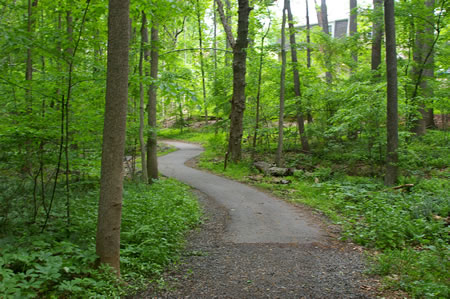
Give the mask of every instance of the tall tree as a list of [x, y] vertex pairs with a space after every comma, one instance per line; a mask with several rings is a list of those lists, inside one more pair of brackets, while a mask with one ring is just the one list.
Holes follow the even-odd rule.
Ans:
[[396, 42], [395, 17], [394, 0], [385, 0], [384, 4], [385, 14], [386, 53], [387, 88], [387, 141], [386, 166], [385, 185], [393, 185], [397, 181], [398, 171], [398, 155], [397, 151], [398, 147], [398, 105], [397, 94], [398, 90], [397, 75], [397, 59]]
[[[317, 5], [316, 0], [315, 0], [316, 6], [317, 15], [319, 24], [322, 28], [322, 32], [327, 35], [330, 35], [329, 28], [328, 20], [327, 7], [326, 0], [321, 0], [321, 5], [319, 6]], [[329, 51], [327, 51], [326, 47], [321, 46], [321, 50], [324, 56], [326, 71], [325, 76], [326, 74], [326, 80], [328, 84], [331, 84], [332, 82], [331, 66], [330, 55]]]
[[[311, 67], [311, 54], [312, 50], [311, 45], [311, 40], [310, 33], [311, 35], [310, 28], [309, 8], [308, 1], [310, 0], [305, 0], [306, 6], [306, 32], [307, 52], [307, 68], [310, 69]], [[312, 115], [310, 110], [308, 110], [307, 115], [308, 123], [312, 123], [313, 121]]]
[[233, 94], [231, 104], [231, 110], [230, 117], [231, 121], [230, 126], [230, 130], [228, 146], [228, 154], [231, 155], [231, 159], [234, 163], [241, 159], [242, 154], [241, 147], [243, 132], [243, 118], [245, 107], [246, 63], [248, 40], [249, 14], [252, 9], [249, 6], [249, 0], [239, 0], [238, 18], [237, 39], [234, 40], [231, 28], [227, 22], [222, 3], [220, 0], [216, 0], [216, 1], [223, 26], [226, 33], [228, 42], [230, 43], [233, 50]]
[[308, 1], [310, 0], [305, 0], [306, 6], [306, 33], [307, 51], [307, 68], [310, 68], [311, 66], [311, 48], [310, 29], [309, 8]]
[[129, 0], [109, 0], [108, 29], [108, 44], [106, 90], [105, 115], [104, 121], [100, 189], [96, 243], [96, 250], [100, 263], [109, 264], [120, 276], [120, 233], [123, 185], [123, 161], [125, 145], [126, 119], [128, 96], [128, 62], [129, 40]]
[[147, 171], [149, 183], [151, 183], [158, 178], [157, 149], [157, 126], [156, 128], [157, 118], [156, 110], [157, 104], [157, 88], [156, 81], [158, 77], [159, 51], [159, 33], [157, 21], [153, 19], [152, 22], [151, 32], [150, 71], [150, 75], [152, 82], [149, 88], [148, 93], [148, 127], [149, 129], [147, 143]]
[[304, 115], [302, 111], [302, 108], [300, 79], [298, 67], [297, 48], [295, 34], [294, 22], [292, 13], [291, 9], [290, 0], [285, 0], [285, 4], [288, 16], [288, 21], [290, 41], [291, 53], [291, 58], [293, 66], [292, 71], [293, 69], [294, 90], [295, 96], [297, 100], [296, 104], [297, 106], [296, 118], [303, 151], [308, 152], [309, 150], [309, 145], [307, 137], [305, 133], [304, 122]]
[[202, 85], [202, 91], [204, 107], [204, 111], [205, 123], [208, 124], [208, 116], [207, 101], [206, 94], [205, 73], [204, 61], [203, 46], [202, 30], [201, 17], [201, 10], [199, 0], [196, 1], [197, 14], [198, 32], [199, 38], [199, 42], [200, 64], [201, 69]]
[[[354, 36], [357, 32], [357, 0], [350, 0], [350, 4], [349, 2], [350, 8], [349, 28], [349, 30], [350, 36]], [[355, 68], [358, 61], [358, 52], [355, 48], [352, 51], [352, 57], [354, 61], [355, 62]]]
[[[25, 96], [27, 104], [27, 112], [32, 116], [33, 104], [33, 92], [32, 88], [33, 76], [33, 46], [31, 45], [27, 47], [25, 74], [26, 85], [25, 92]], [[27, 9], [27, 31], [31, 39], [35, 30], [35, 23], [36, 19], [33, 12], [36, 8], [38, 4], [38, 0], [28, 0]], [[23, 168], [32, 175], [32, 160], [31, 155], [32, 149], [31, 140], [26, 140], [26, 144], [27, 156], [26, 163]]]
[[382, 34], [383, 36], [383, 23], [382, 19], [383, 11], [383, 5], [382, 7], [383, 0], [373, 0], [374, 12], [372, 35], [372, 40], [371, 63], [371, 69], [376, 71], [381, 63]]
[[144, 97], [145, 91], [143, 82], [144, 72], [143, 70], [144, 58], [149, 56], [148, 41], [148, 36], [147, 19], [146, 15], [144, 11], [142, 11], [141, 40], [139, 62], [139, 77], [140, 75], [139, 86], [140, 97], [139, 108], [139, 137], [141, 156], [142, 170], [143, 180], [148, 183], [148, 176], [146, 166], [147, 166], [146, 151], [146, 146], [144, 137], [145, 119], [145, 112]]
[[289, 0], [284, 0], [284, 4], [283, 11], [281, 29], [281, 58], [282, 60], [280, 78], [280, 95], [279, 112], [278, 135], [278, 143], [275, 162], [276, 161], [276, 166], [281, 167], [282, 165], [283, 139], [284, 125], [284, 119], [285, 85], [286, 59], [286, 39], [285, 35], [286, 17], [287, 1]]
[[[434, 30], [434, 10], [435, 0], [422, 0], [420, 4], [423, 12], [425, 12], [423, 19], [417, 19], [415, 23], [415, 44], [413, 50], [413, 56], [414, 64], [412, 70], [412, 77], [415, 85], [412, 96], [412, 102], [418, 106], [418, 113], [420, 114], [413, 122], [412, 131], [419, 135], [424, 135], [426, 132], [427, 125], [434, 126], [432, 110], [425, 107], [424, 99], [433, 97], [433, 90], [430, 86], [430, 82], [434, 76]], [[417, 98], [421, 95], [422, 99]]]

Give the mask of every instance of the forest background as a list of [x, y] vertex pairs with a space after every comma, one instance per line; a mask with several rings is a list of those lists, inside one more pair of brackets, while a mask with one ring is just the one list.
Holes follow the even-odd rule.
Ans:
[[[296, 21], [304, 16], [291, 16], [288, 4], [306, 5], [305, 1], [277, 1], [284, 14], [274, 14], [274, 1], [202, 1], [132, 1], [125, 13], [129, 39], [125, 39], [129, 66], [126, 76], [126, 143], [118, 149], [119, 163], [126, 173], [120, 243], [121, 279], [109, 272], [107, 266], [98, 267], [99, 239], [97, 227], [103, 133], [105, 128], [115, 128], [104, 123], [108, 58], [108, 3], [104, 1], [78, 1], [16, 0], [0, 2], [0, 98], [1, 102], [0, 145], [0, 220], [1, 226], [0, 293], [27, 297], [60, 295], [124, 294], [143, 287], [151, 276], [156, 281], [163, 269], [179, 257], [184, 233], [200, 221], [199, 207], [186, 187], [172, 180], [158, 179], [156, 135], [202, 142], [207, 150], [200, 161], [200, 166], [267, 188], [286, 199], [307, 204], [321, 210], [343, 227], [343, 236], [375, 250], [373, 272], [385, 276], [385, 285], [407, 291], [414, 297], [448, 296], [448, 268], [449, 166], [448, 113], [450, 107], [448, 82], [449, 58], [448, 0], [395, 0], [395, 14], [389, 24], [386, 4], [394, 6], [394, 1], [373, 1], [375, 8], [358, 6], [356, 1], [349, 1], [349, 35], [337, 39], [328, 33], [326, 0], [309, 6], [309, 15], [316, 14], [321, 26], [298, 26]], [[272, 178], [257, 176], [252, 162], [261, 160], [294, 169], [287, 185], [277, 184]], [[121, 181], [123, 177], [121, 169], [113, 174]]]

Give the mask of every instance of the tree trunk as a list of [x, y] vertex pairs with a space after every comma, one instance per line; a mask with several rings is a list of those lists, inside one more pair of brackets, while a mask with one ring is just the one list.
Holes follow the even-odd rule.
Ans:
[[[319, 26], [323, 27], [322, 28], [322, 32], [328, 35], [330, 35], [329, 29], [328, 26], [328, 20], [327, 9], [326, 0], [321, 0], [321, 4], [319, 8], [316, 2], [316, 7]], [[330, 59], [328, 51], [327, 51], [322, 45], [321, 50], [324, 56], [326, 72], [325, 74], [326, 76], [326, 82], [329, 84], [333, 83], [332, 82], [332, 75], [330, 71], [331, 67], [330, 63]]]
[[[323, 27], [323, 32], [326, 34], [330, 35], [328, 21], [327, 9], [326, 0], [322, 0], [321, 3], [321, 16]], [[324, 51], [325, 59], [325, 65], [327, 70], [326, 73], [326, 80], [328, 84], [332, 83], [331, 65], [330, 58], [330, 53], [327, 52], [329, 51]]]
[[248, 40], [249, 14], [251, 10], [248, 0], [239, 0], [239, 6], [238, 27], [236, 43], [233, 48], [233, 88], [232, 105], [230, 119], [231, 117], [229, 143], [229, 152], [231, 155], [231, 160], [234, 162], [240, 161], [242, 155], [241, 146], [243, 131], [243, 118], [245, 107], [245, 87], [246, 83], [245, 79], [246, 73], [246, 63]]
[[[154, 180], [158, 179], [157, 149], [157, 135], [156, 118], [157, 96], [157, 88], [156, 84], [152, 83], [149, 88], [148, 93], [149, 102], [148, 103], [148, 128], [149, 128], [147, 144], [147, 172], [150, 184]], [[151, 61], [150, 72], [150, 76], [154, 82], [157, 80], [158, 74], [159, 46], [158, 48], [159, 38], [158, 25], [153, 20], [153, 24], [151, 30], [151, 50], [150, 55]]]
[[386, 45], [386, 59], [387, 81], [387, 142], [386, 165], [385, 185], [389, 186], [395, 184], [398, 176], [398, 152], [398, 111], [397, 94], [398, 90], [397, 83], [397, 60], [395, 23], [394, 0], [385, 0], [384, 4], [385, 10], [385, 23]]
[[417, 87], [414, 91], [412, 100], [414, 104], [418, 105], [418, 111], [420, 115], [413, 123], [412, 132], [419, 136], [425, 134], [427, 127], [434, 127], [434, 119], [433, 114], [431, 109], [427, 109], [423, 100], [417, 101], [418, 92], [419, 90], [424, 100], [433, 97], [433, 91], [427, 82], [434, 79], [434, 55], [433, 51], [434, 39], [434, 0], [425, 0], [424, 6], [424, 10], [427, 14], [426, 21], [422, 20], [418, 20], [416, 27], [416, 36], [413, 57], [415, 63], [412, 70], [412, 75], [413, 79], [416, 83]]
[[196, 5], [197, 3], [197, 15], [198, 27], [200, 55], [201, 74], [202, 78], [202, 90], [203, 94], [204, 110], [205, 123], [208, 124], [208, 115], [207, 104], [206, 93], [205, 76], [204, 63], [203, 46], [202, 35], [201, 16], [199, 0], [197, 0]]
[[305, 0], [306, 6], [306, 33], [307, 51], [307, 68], [311, 68], [311, 46], [310, 29], [309, 10], [308, 1], [310, 0]]
[[[26, 85], [25, 92], [25, 96], [27, 108], [27, 113], [32, 116], [33, 112], [33, 92], [32, 88], [33, 72], [33, 50], [31, 46], [27, 48], [26, 62], [25, 77]], [[33, 11], [38, 4], [38, 0], [28, 0], [28, 4], [27, 27], [27, 31], [30, 36], [33, 36], [34, 30], [35, 19], [33, 13]], [[31, 176], [33, 171], [32, 154], [32, 140], [27, 138], [25, 146], [26, 148], [27, 156], [24, 167], [25, 172], [28, 172]]]
[[129, 0], [109, 0], [108, 29], [108, 50], [107, 69], [105, 113], [103, 137], [100, 192], [97, 229], [96, 252], [99, 257], [99, 262], [109, 264], [120, 276], [120, 233], [123, 185], [123, 160], [125, 145], [126, 121], [128, 94], [128, 81], [129, 17]]
[[381, 51], [382, 45], [383, 25], [382, 16], [383, 12], [383, 8], [382, 6], [383, 0], [373, 0], [374, 12], [372, 39], [371, 63], [371, 69], [374, 71], [378, 69], [381, 63]]
[[149, 51], [146, 47], [148, 46], [148, 37], [147, 20], [146, 15], [144, 11], [142, 11], [142, 16], [141, 39], [141, 45], [139, 61], [139, 78], [140, 76], [139, 85], [140, 98], [139, 109], [139, 136], [141, 156], [142, 171], [142, 175], [144, 182], [148, 182], [148, 177], [146, 167], [147, 164], [146, 159], [146, 148], [144, 135], [145, 119], [144, 95], [145, 93], [144, 87], [142, 82], [144, 78], [143, 73], [143, 69], [144, 53], [148, 53], [144, 56], [149, 56]]
[[223, 9], [223, 5], [220, 0], [216, 0], [220, 17], [226, 33], [227, 39], [230, 43], [233, 49], [233, 94], [231, 103], [230, 124], [230, 130], [228, 148], [228, 155], [234, 163], [240, 160], [242, 155], [241, 144], [243, 132], [243, 116], [245, 108], [245, 87], [246, 83], [245, 79], [246, 71], [246, 60], [247, 54], [246, 50], [248, 45], [248, 37], [249, 15], [252, 8], [249, 7], [249, 0], [239, 0], [237, 39], [234, 40], [231, 29], [228, 23]]
[[[32, 87], [33, 67], [32, 52], [32, 48], [28, 46], [27, 50], [26, 63], [25, 79], [27, 82], [27, 86], [25, 90], [27, 103], [27, 108], [30, 113], [32, 112]], [[27, 27], [27, 31], [32, 37], [34, 30], [35, 19], [32, 11], [38, 6], [38, 0], [28, 0], [28, 6]]]
[[282, 162], [283, 143], [284, 121], [284, 113], [285, 91], [285, 79], [286, 61], [285, 36], [286, 14], [287, 4], [288, 0], [284, 0], [284, 4], [282, 20], [281, 29], [281, 56], [282, 62], [281, 66], [280, 83], [280, 101], [279, 110], [278, 139], [278, 143], [275, 162], [278, 167], [282, 167], [283, 161]]
[[[225, 0], [226, 6], [226, 20], [227, 24], [231, 27], [232, 17], [231, 19], [232, 13], [231, 8], [231, 4], [229, 0]], [[229, 56], [228, 51], [225, 54], [225, 66], [228, 66], [229, 64]], [[233, 46], [229, 39], [227, 39], [226, 46], [226, 50], [229, 50], [229, 48], [232, 48]]]
[[[306, 31], [307, 51], [307, 67], [308, 69], [311, 68], [311, 47], [310, 28], [309, 9], [308, 0], [305, 0], [306, 6]], [[308, 110], [307, 115], [308, 124], [313, 122], [313, 118], [310, 110]]]
[[304, 116], [302, 112], [301, 93], [300, 78], [298, 68], [298, 61], [296, 47], [296, 43], [294, 23], [293, 16], [291, 11], [290, 0], [285, 0], [288, 17], [288, 23], [290, 35], [291, 57], [293, 68], [294, 91], [297, 99], [297, 110], [296, 119], [302, 146], [302, 150], [305, 152], [309, 152], [309, 145], [307, 137], [305, 134], [304, 120]]
[[[350, 11], [349, 30], [350, 36], [354, 36], [357, 32], [357, 0], [350, 0]], [[358, 53], [357, 49], [353, 49], [352, 54], [352, 58], [354, 62], [354, 67], [352, 67], [352, 71], [357, 65], [358, 59]]]

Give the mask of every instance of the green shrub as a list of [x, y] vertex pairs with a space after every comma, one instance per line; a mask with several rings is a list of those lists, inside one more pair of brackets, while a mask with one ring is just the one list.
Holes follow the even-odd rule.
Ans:
[[55, 220], [43, 234], [33, 225], [18, 227], [0, 239], [1, 254], [0, 259], [0, 294], [9, 297], [23, 298], [46, 297], [66, 297], [81, 298], [101, 296], [110, 297], [117, 297], [140, 287], [151, 277], [157, 277], [166, 266], [178, 258], [178, 250], [182, 248], [184, 233], [199, 222], [200, 210], [197, 202], [186, 186], [171, 179], [157, 181], [152, 185], [132, 183], [125, 184], [122, 216], [121, 239], [121, 278], [129, 283], [128, 287], [124, 286], [107, 267], [95, 268], [94, 263], [97, 258], [95, 251], [95, 235], [97, 215], [98, 190], [93, 190], [77, 194], [73, 201], [72, 222], [68, 233], [64, 222]]

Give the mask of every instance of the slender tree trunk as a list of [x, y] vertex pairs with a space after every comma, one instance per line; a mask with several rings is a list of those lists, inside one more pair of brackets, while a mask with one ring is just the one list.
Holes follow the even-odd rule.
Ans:
[[[149, 130], [147, 144], [147, 171], [150, 184], [152, 181], [158, 179], [157, 148], [157, 133], [156, 118], [157, 96], [157, 85], [154, 83], [152, 83], [149, 88], [148, 95], [149, 99], [148, 106], [148, 126]], [[151, 30], [151, 46], [150, 59], [151, 57], [150, 76], [155, 83], [158, 77], [158, 73], [159, 47], [158, 45], [159, 41], [159, 36], [158, 25], [154, 20]]]
[[[321, 0], [321, 4], [319, 8], [316, 2], [316, 8], [319, 25], [320, 26], [322, 27], [322, 32], [328, 35], [330, 35], [329, 29], [328, 26], [328, 20], [327, 9], [326, 0]], [[330, 56], [327, 50], [322, 45], [321, 50], [324, 56], [326, 72], [325, 74], [326, 76], [326, 82], [329, 84], [333, 83], [332, 82], [332, 75], [330, 71], [331, 67]]]
[[66, 197], [66, 212], [67, 222], [68, 228], [70, 225], [70, 192], [69, 175], [70, 171], [69, 152], [69, 123], [70, 109], [69, 107], [71, 98], [73, 71], [73, 61], [74, 57], [73, 38], [73, 20], [71, 10], [68, 10], [66, 13], [67, 31], [69, 46], [66, 50], [67, 55], [71, 58], [68, 67], [68, 91], [65, 105], [65, 110], [63, 109], [61, 113], [65, 113], [65, 143], [64, 147], [65, 155], [65, 175]]
[[[33, 112], [33, 92], [32, 88], [33, 72], [33, 47], [29, 46], [27, 49], [26, 61], [25, 78], [26, 81], [25, 96], [27, 107], [27, 113], [32, 116]], [[35, 18], [33, 14], [33, 10], [38, 6], [38, 0], [28, 0], [28, 4], [27, 8], [28, 12], [27, 19], [27, 31], [31, 38], [34, 32]], [[33, 168], [32, 157], [32, 144], [31, 140], [26, 140], [26, 148], [27, 156], [26, 161], [24, 167], [25, 171], [32, 175]]]
[[290, 35], [291, 57], [293, 68], [294, 91], [297, 99], [297, 111], [296, 115], [297, 123], [303, 151], [308, 152], [310, 150], [308, 141], [307, 137], [305, 133], [304, 120], [304, 116], [302, 112], [301, 92], [300, 79], [298, 68], [298, 60], [297, 56], [296, 43], [294, 23], [293, 16], [291, 11], [290, 0], [285, 0], [286, 8], [288, 16], [288, 23]]
[[144, 75], [143, 69], [144, 53], [147, 52], [146, 56], [149, 57], [149, 51], [146, 47], [148, 46], [148, 37], [147, 20], [146, 15], [144, 11], [142, 11], [142, 16], [141, 39], [141, 45], [139, 61], [139, 75], [140, 79], [139, 84], [140, 99], [139, 106], [139, 136], [141, 156], [142, 171], [142, 175], [144, 182], [148, 182], [148, 176], [146, 166], [147, 166], [146, 153], [146, 148], [144, 136], [145, 120], [145, 113], [144, 96], [145, 92], [143, 83]]
[[[328, 35], [332, 35], [329, 31], [327, 8], [326, 0], [321, 0], [321, 9], [320, 11], [322, 22], [323, 27], [322, 28], [324, 33]], [[330, 83], [331, 85], [332, 81], [330, 54], [327, 50], [324, 50], [325, 60], [325, 65], [327, 69], [326, 74], [326, 80], [329, 85]]]
[[205, 123], [208, 124], [208, 117], [207, 100], [206, 95], [205, 74], [204, 65], [203, 44], [202, 35], [201, 16], [199, 0], [197, 0], [197, 11], [198, 31], [199, 37], [200, 57], [201, 72], [202, 80], [202, 90], [203, 94], [204, 110]]
[[382, 46], [383, 24], [382, 18], [383, 12], [383, 5], [382, 7], [383, 0], [373, 0], [374, 12], [372, 39], [371, 63], [371, 69], [374, 71], [378, 69], [381, 63], [381, 50]]
[[254, 155], [256, 150], [256, 145], [259, 126], [260, 118], [260, 99], [261, 93], [262, 73], [264, 57], [264, 45], [265, 39], [267, 36], [269, 32], [271, 25], [271, 21], [266, 32], [261, 39], [261, 48], [259, 65], [258, 76], [257, 94], [256, 99], [256, 113], [255, 126], [253, 138], [252, 151], [252, 159], [254, 159]]
[[307, 51], [307, 68], [311, 68], [311, 47], [310, 28], [309, 10], [308, 1], [310, 0], [305, 0], [306, 6], [306, 33]]
[[[32, 89], [33, 69], [32, 48], [31, 46], [27, 48], [26, 65], [25, 79], [27, 82], [27, 86], [25, 90], [27, 103], [27, 108], [30, 114], [32, 111], [32, 101], [33, 103], [32, 94]], [[35, 18], [33, 14], [33, 10], [38, 6], [38, 0], [28, 0], [28, 6], [27, 27], [27, 31], [32, 37], [34, 30]]]
[[[231, 27], [232, 25], [232, 21], [231, 17], [232, 13], [231, 8], [231, 4], [229, 0], [225, 0], [226, 6], [226, 20], [227, 24]], [[233, 46], [229, 39], [227, 39], [226, 44], [226, 50], [228, 50], [233, 47]], [[225, 65], [228, 66], [229, 64], [229, 53], [228, 55], [226, 51], [225, 56]]]
[[393, 185], [397, 181], [398, 171], [397, 162], [398, 164], [398, 111], [397, 94], [398, 90], [397, 81], [397, 60], [395, 23], [394, 0], [385, 0], [384, 4], [385, 10], [385, 23], [386, 45], [386, 58], [387, 80], [387, 143], [386, 168], [385, 185]]
[[105, 115], [103, 136], [102, 159], [100, 187], [100, 197], [98, 215], [96, 251], [100, 263], [109, 264], [120, 276], [120, 233], [123, 185], [123, 161], [125, 146], [126, 120], [128, 93], [128, 64], [129, 34], [129, 0], [109, 0], [108, 29], [108, 48]]
[[[309, 7], [308, 2], [310, 0], [305, 0], [306, 6], [306, 31], [307, 51], [307, 67], [308, 69], [311, 68], [311, 48], [310, 27], [309, 11]], [[312, 123], [313, 121], [312, 115], [310, 111], [308, 109], [307, 116], [308, 123]]]
[[412, 76], [417, 86], [414, 91], [412, 101], [418, 105], [418, 112], [420, 113], [420, 117], [413, 122], [412, 131], [416, 133], [419, 136], [425, 134], [427, 127], [434, 127], [434, 119], [432, 109], [427, 109], [423, 100], [417, 101], [417, 96], [419, 91], [424, 99], [433, 98], [433, 90], [429, 85], [429, 81], [433, 80], [434, 76], [434, 32], [434, 10], [435, 0], [424, 0], [424, 9], [427, 13], [426, 20], [419, 20], [416, 25], [416, 34], [413, 58], [415, 63], [412, 72]]
[[213, 41], [214, 65], [214, 81], [216, 81], [217, 77], [217, 34], [217, 22], [216, 7], [216, 3], [217, 2], [213, 1]]
[[[350, 11], [349, 30], [350, 36], [354, 36], [357, 32], [357, 0], [350, 0]], [[352, 67], [352, 69], [357, 66], [358, 58], [358, 53], [357, 49], [353, 49], [352, 52], [352, 58], [354, 62], [354, 67]]]
[[286, 47], [285, 35], [286, 15], [287, 4], [288, 0], [284, 0], [284, 4], [282, 20], [281, 33], [281, 56], [282, 62], [281, 66], [280, 83], [280, 103], [279, 108], [278, 139], [278, 143], [275, 162], [278, 167], [281, 167], [283, 163], [282, 159], [283, 147], [284, 118], [284, 113], [285, 91], [285, 82], [286, 60], [286, 51], [285, 47]]

